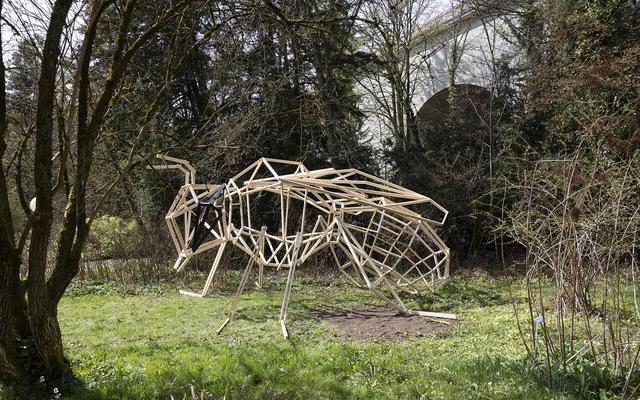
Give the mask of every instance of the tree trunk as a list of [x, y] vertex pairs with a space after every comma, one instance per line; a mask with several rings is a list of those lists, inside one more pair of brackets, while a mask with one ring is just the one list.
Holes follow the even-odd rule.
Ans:
[[[8, 191], [4, 167], [0, 164], [0, 381], [7, 382], [17, 381], [22, 377], [23, 373], [18, 363], [16, 348], [16, 324], [14, 300], [17, 293], [19, 277], [19, 258], [15, 249], [15, 237], [12, 217], [8, 199]], [[6, 108], [5, 69], [3, 60], [0, 55], [0, 160], [4, 155], [6, 148], [5, 138], [7, 129]], [[0, 31], [0, 54], [3, 54], [2, 37]], [[0, 14], [4, 3], [0, 0]]]
[[0, 325], [0, 381], [5, 382], [17, 382], [23, 377], [24, 372], [18, 362], [16, 342], [18, 332], [15, 314], [16, 310], [15, 301], [16, 295], [18, 291], [18, 282], [19, 260], [13, 247], [13, 243], [7, 243], [4, 236], [0, 241], [0, 321], [3, 321]]
[[44, 375], [51, 381], [63, 380], [68, 370], [63, 352], [60, 329], [57, 317], [57, 302], [51, 302], [46, 289], [46, 275], [47, 255], [50, 239], [50, 231], [53, 217], [52, 202], [52, 152], [54, 92], [56, 84], [56, 74], [60, 52], [60, 39], [72, 0], [56, 0], [52, 12], [43, 49], [41, 71], [38, 83], [38, 97], [36, 119], [35, 166], [34, 175], [37, 203], [31, 235], [29, 254], [28, 304], [30, 325], [35, 345], [43, 363]]

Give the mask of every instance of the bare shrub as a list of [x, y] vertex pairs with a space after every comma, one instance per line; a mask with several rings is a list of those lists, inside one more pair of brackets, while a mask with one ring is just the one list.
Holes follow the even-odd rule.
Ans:
[[[520, 193], [520, 201], [514, 204], [502, 228], [526, 249], [526, 265], [531, 333], [527, 347], [534, 359], [540, 354], [546, 359], [550, 381], [554, 364], [566, 373], [574, 361], [587, 359], [596, 366], [602, 366], [624, 383], [622, 394], [632, 391], [629, 387], [638, 359], [637, 337], [640, 333], [639, 310], [635, 299], [640, 231], [640, 154], [626, 160], [613, 161], [610, 157], [592, 160], [579, 150], [569, 159], [540, 161], [525, 175], [524, 184], [514, 188]], [[543, 340], [542, 351], [538, 352], [538, 340]], [[634, 294], [633, 298], [628, 295], [631, 289]]]

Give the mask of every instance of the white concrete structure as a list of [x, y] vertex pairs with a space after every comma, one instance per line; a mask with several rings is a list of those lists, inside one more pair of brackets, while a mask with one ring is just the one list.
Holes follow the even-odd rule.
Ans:
[[412, 47], [412, 61], [418, 67], [415, 72], [416, 87], [413, 98], [413, 103], [417, 110], [435, 94], [449, 87], [450, 79], [457, 85], [474, 85], [490, 89], [495, 78], [498, 66], [503, 63], [512, 66], [518, 62], [520, 52], [512, 33], [512, 26], [515, 22], [514, 14], [504, 7], [477, 7], [464, 5], [464, 7], [457, 7], [433, 19], [419, 30], [414, 36], [414, 43]]
[[[462, 6], [457, 6], [433, 18], [413, 33], [410, 46], [410, 66], [409, 87], [413, 112], [417, 115], [436, 94], [446, 91], [452, 83], [463, 91], [473, 87], [476, 93], [483, 88], [491, 94], [496, 76], [504, 66], [514, 67], [521, 58], [521, 51], [513, 35], [513, 27], [517, 22], [515, 12], [508, 7], [509, 2], [497, 0], [475, 0], [484, 1], [483, 5], [474, 4], [474, 0], [469, 0]], [[363, 97], [361, 106], [369, 116], [365, 126], [373, 136], [375, 141], [380, 142], [389, 136], [389, 121], [380, 103], [379, 98], [390, 99], [394, 96], [392, 88], [379, 79], [375, 82], [377, 94], [372, 89], [372, 79], [361, 81]], [[430, 107], [442, 107], [443, 102], [440, 98], [438, 105], [434, 104]]]

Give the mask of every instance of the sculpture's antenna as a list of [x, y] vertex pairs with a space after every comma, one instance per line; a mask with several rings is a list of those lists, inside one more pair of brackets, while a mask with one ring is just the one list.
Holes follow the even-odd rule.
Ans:
[[[185, 174], [185, 184], [195, 184], [195, 170], [191, 164], [187, 161], [183, 159], [174, 158], [167, 155], [158, 154], [156, 157], [164, 162], [163, 164], [157, 165], [152, 165], [146, 168], [160, 170], [173, 169], [177, 169], [181, 171]], [[172, 164], [167, 164], [167, 161], [174, 163]]]

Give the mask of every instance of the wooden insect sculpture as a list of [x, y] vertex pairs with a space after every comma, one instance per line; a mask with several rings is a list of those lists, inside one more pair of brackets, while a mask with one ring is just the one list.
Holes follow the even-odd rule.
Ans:
[[[262, 287], [264, 267], [287, 268], [288, 274], [279, 320], [284, 337], [289, 337], [286, 325], [289, 298], [296, 269], [320, 251], [327, 251], [341, 273], [357, 285], [365, 286], [375, 294], [404, 313], [439, 318], [456, 318], [453, 314], [408, 310], [397, 292], [403, 290], [412, 293], [434, 287], [449, 277], [449, 249], [435, 232], [434, 227], [443, 225], [448, 211], [428, 197], [355, 169], [327, 169], [309, 170], [300, 162], [262, 158], [222, 184], [195, 183], [195, 170], [187, 161], [167, 156], [158, 156], [164, 164], [151, 166], [155, 169], [177, 169], [184, 173], [186, 179], [165, 216], [178, 256], [174, 268], [180, 272], [194, 255], [211, 249], [217, 251], [203, 290], [199, 293], [180, 291], [190, 296], [201, 297], [207, 295], [227, 245], [236, 246], [248, 255], [249, 259], [227, 317], [218, 333], [233, 319], [239, 298], [255, 265], [257, 265], [257, 285]], [[428, 218], [415, 211], [418, 206], [430, 213]], [[386, 289], [391, 297], [386, 296], [381, 289]]]

